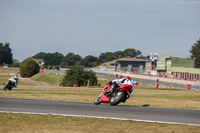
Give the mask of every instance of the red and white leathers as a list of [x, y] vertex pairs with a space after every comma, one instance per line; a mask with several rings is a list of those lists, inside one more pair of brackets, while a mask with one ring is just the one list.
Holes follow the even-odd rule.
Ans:
[[132, 80], [128, 80], [128, 79], [123, 78], [121, 79], [116, 79], [112, 81], [112, 83], [116, 82], [120, 87], [126, 87], [124, 86], [132, 88], [134, 87], [134, 82]]
[[129, 97], [132, 92], [134, 87], [134, 83], [130, 78], [129, 76], [128, 78], [127, 77], [120, 79], [116, 79], [112, 81], [111, 93], [115, 87], [119, 87], [123, 89], [124, 88], [128, 88], [131, 90], [127, 92], [129, 93], [129, 95], [128, 93]]

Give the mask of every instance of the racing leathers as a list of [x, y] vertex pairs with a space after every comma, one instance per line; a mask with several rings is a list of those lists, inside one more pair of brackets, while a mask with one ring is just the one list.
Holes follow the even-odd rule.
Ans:
[[13, 83], [14, 87], [17, 87], [18, 83], [18, 76], [16, 75], [12, 77], [8, 80], [11, 81]]
[[130, 88], [130, 91], [127, 92], [127, 98], [129, 98], [132, 92], [134, 87], [134, 82], [129, 78], [128, 80], [126, 77], [121, 79], [116, 79], [109, 82], [110, 86], [111, 84], [111, 89], [109, 91], [112, 93], [116, 87], [117, 87], [124, 88], [122, 87]]

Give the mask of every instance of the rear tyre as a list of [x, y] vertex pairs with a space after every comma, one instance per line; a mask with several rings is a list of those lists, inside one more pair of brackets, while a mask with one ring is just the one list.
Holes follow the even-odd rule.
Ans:
[[115, 105], [113, 106], [117, 105], [124, 100], [125, 96], [125, 92], [121, 91], [119, 92], [117, 92], [115, 96], [110, 98], [110, 105]]
[[8, 90], [11, 91], [13, 87], [12, 85], [8, 87]]
[[100, 101], [101, 99], [102, 94], [101, 94], [95, 99], [94, 104], [96, 105], [98, 105], [102, 102]]

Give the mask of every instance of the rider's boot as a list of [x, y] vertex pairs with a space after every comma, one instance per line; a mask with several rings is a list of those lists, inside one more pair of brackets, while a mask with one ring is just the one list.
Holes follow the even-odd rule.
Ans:
[[133, 89], [129, 90], [131, 91], [127, 91], [127, 99], [130, 98], [131, 92], [132, 94]]
[[110, 90], [110, 91], [112, 94], [115, 88], [115, 86], [112, 86]]
[[131, 93], [128, 91], [127, 92], [127, 99], [130, 98]]

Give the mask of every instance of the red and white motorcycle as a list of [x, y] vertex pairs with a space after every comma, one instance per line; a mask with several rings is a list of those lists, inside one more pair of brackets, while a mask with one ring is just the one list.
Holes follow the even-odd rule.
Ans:
[[95, 100], [94, 103], [95, 105], [99, 105], [101, 103], [110, 103], [110, 105], [117, 105], [121, 102], [124, 102], [125, 103], [128, 98], [129, 98], [131, 89], [132, 89], [132, 85], [130, 88], [130, 86], [116, 87], [113, 91], [109, 91], [111, 87], [111, 84], [107, 83], [103, 90], [103, 94], [102, 92]]

